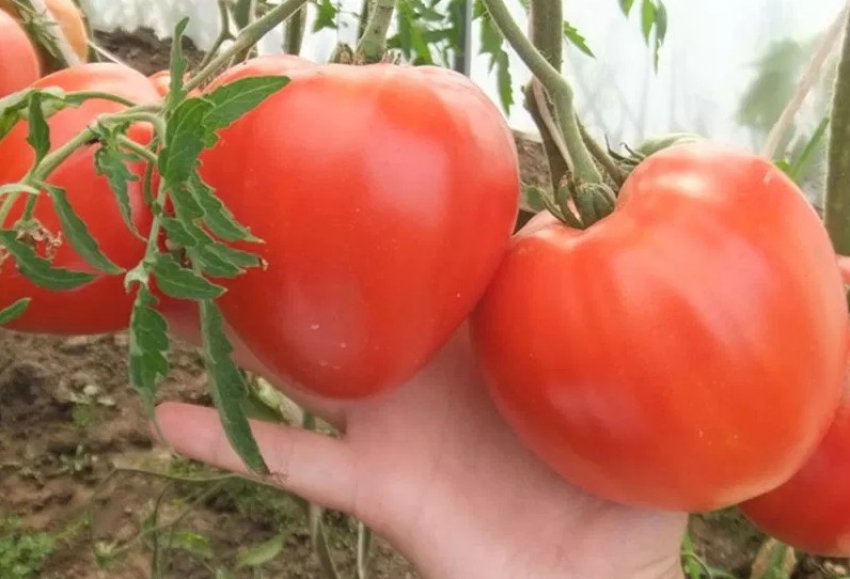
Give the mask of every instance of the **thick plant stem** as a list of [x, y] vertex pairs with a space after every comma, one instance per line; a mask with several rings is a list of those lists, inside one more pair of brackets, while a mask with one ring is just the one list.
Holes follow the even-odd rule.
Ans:
[[286, 22], [284, 34], [284, 44], [283, 49], [286, 54], [295, 55], [299, 55], [302, 47], [306, 23], [307, 12], [306, 9], [302, 9]]
[[484, 0], [485, 5], [502, 34], [546, 90], [553, 101], [563, 139], [569, 151], [573, 164], [572, 169], [575, 176], [579, 181], [587, 183], [600, 183], [602, 178], [590, 153], [583, 142], [573, 104], [573, 90], [557, 69], [553, 67], [524, 34], [516, 23], [502, 0]]
[[230, 10], [228, 6], [227, 0], [218, 0], [219, 17], [221, 29], [212, 46], [202, 60], [200, 66], [202, 68], [208, 64], [215, 56], [225, 41], [233, 38], [230, 28]]
[[[48, 22], [50, 29], [46, 32], [44, 41], [45, 47], [59, 63], [63, 67], [75, 66], [83, 63], [72, 47], [61, 26], [55, 19], [46, 4], [44, 0], [17, 0], [23, 8], [23, 10], [30, 9], [36, 14]], [[23, 20], [25, 15], [20, 7], [18, 10]]]
[[236, 55], [251, 48], [261, 38], [299, 10], [306, 4], [307, 0], [289, 0], [275, 7], [240, 33], [232, 45], [225, 51], [219, 54], [208, 63], [191, 79], [187, 82], [184, 88], [188, 92], [198, 87], [224, 66]]
[[[562, 67], [563, 46], [560, 24], [563, 20], [563, 10], [561, 1], [533, 0], [530, 5], [529, 24], [530, 37], [533, 44], [556, 70], [560, 71]], [[547, 121], [554, 114], [545, 98], [539, 98], [539, 91], [535, 91], [534, 83], [529, 83], [524, 90], [525, 106], [535, 123], [540, 133], [550, 170], [550, 174], [553, 185], [556, 189], [568, 170], [568, 158], [563, 155]]]
[[379, 62], [383, 57], [386, 51], [386, 38], [395, 8], [395, 0], [375, 0], [365, 31], [358, 44], [356, 52], [358, 58], [367, 63]]
[[845, 33], [835, 89], [831, 122], [829, 150], [829, 164], [825, 205], [825, 221], [836, 252], [842, 255], [850, 255], [850, 16], [848, 16], [845, 28]]

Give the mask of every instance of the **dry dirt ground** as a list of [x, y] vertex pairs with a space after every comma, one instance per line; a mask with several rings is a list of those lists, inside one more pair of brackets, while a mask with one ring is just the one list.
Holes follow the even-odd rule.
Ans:
[[[181, 578], [270, 577], [289, 579], [321, 579], [323, 575], [313, 551], [304, 511], [296, 500], [283, 493], [229, 478], [175, 457], [152, 445], [140, 400], [127, 382], [127, 340], [125, 334], [64, 339], [0, 332], [0, 579], [149, 578], [156, 564], [160, 576]], [[733, 577], [750, 578], [753, 561], [764, 539], [733, 511], [692, 519], [695, 552], [710, 566]], [[205, 374], [197, 351], [179, 346], [172, 353], [173, 373], [160, 390], [162, 398], [209, 404]], [[99, 35], [102, 45], [147, 74], [167, 67], [166, 49], [149, 33]], [[343, 577], [353, 577], [354, 522], [338, 513], [326, 515], [330, 542]], [[416, 577], [408, 564], [387, 545], [378, 540], [373, 557], [372, 578], [402, 579]], [[801, 558], [792, 577], [822, 579], [846, 576], [846, 562]], [[546, 169], [537, 143], [521, 140], [519, 144], [526, 181], [545, 182]], [[266, 565], [236, 569], [246, 547], [282, 536], [282, 549], [265, 549], [276, 556]], [[185, 482], [206, 476], [207, 482]]]

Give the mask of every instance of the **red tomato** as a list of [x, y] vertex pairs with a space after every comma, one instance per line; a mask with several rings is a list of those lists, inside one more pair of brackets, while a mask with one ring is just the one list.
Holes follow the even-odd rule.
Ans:
[[770, 490], [788, 479], [812, 452], [829, 427], [840, 397], [846, 338], [846, 305], [831, 245], [824, 228], [795, 185], [768, 162], [749, 155], [707, 145], [674, 146], [649, 158], [632, 173], [621, 193], [614, 214], [581, 232], [541, 216], [519, 233], [473, 319], [473, 337], [480, 364], [499, 408], [526, 444], [571, 483], [598, 496], [623, 503], [686, 511], [705, 511], [728, 506]]
[[226, 72], [214, 86], [255, 75], [288, 74], [293, 82], [222, 133], [220, 144], [202, 157], [202, 173], [234, 213], [266, 243], [248, 246], [266, 259], [268, 269], [252, 271], [232, 282], [221, 302], [225, 316], [248, 347], [282, 379], [315, 393], [342, 398], [362, 397], [396, 386], [413, 374], [452, 335], [480, 297], [504, 253], [517, 212], [519, 182], [516, 153], [510, 130], [493, 104], [467, 78], [447, 70], [381, 65], [359, 67], [339, 65], [315, 66], [292, 56], [257, 59]]
[[[124, 291], [123, 276], [102, 276], [83, 287], [58, 293], [35, 286], [18, 272], [12, 259], [7, 259], [0, 270], [0, 304], [7, 305], [22, 297], [32, 297], [33, 301], [25, 314], [7, 327], [23, 331], [62, 334], [89, 334], [113, 331], [127, 327], [133, 298]], [[57, 169], [48, 181], [66, 190], [70, 202], [106, 255], [121, 267], [134, 267], [144, 255], [145, 243], [131, 233], [122, 219], [118, 204], [106, 178], [96, 175], [93, 158], [97, 146], [91, 145], [78, 150]], [[115, 64], [88, 64], [57, 72], [38, 81], [35, 87], [57, 87], [67, 91], [93, 90], [113, 93], [143, 104], [157, 103], [160, 97], [148, 79], [134, 70]], [[123, 110], [123, 106], [110, 101], [89, 100], [79, 107], [62, 110], [47, 120], [51, 130], [51, 144], [54, 149], [70, 140], [98, 115]], [[27, 123], [21, 123], [0, 142], [0, 184], [17, 181], [23, 177], [33, 162], [33, 153], [27, 142]], [[145, 165], [136, 162], [129, 167], [140, 179], [127, 185], [134, 221], [140, 231], [145, 232], [150, 226], [151, 216], [143, 201], [141, 181]], [[53, 265], [79, 271], [94, 272], [65, 241], [56, 251]], [[49, 198], [42, 195], [34, 215], [50, 232], [57, 233], [61, 227]], [[146, 125], [132, 126], [130, 136], [139, 143], [149, 142], [152, 133]], [[21, 214], [25, 202], [21, 198], [4, 224], [8, 228]]]
[[40, 68], [37, 53], [23, 28], [7, 13], [0, 11], [0, 40], [2, 48], [0, 52], [0, 98], [24, 89], [40, 77]]
[[810, 553], [825, 556], [845, 557], [850, 556], [850, 445], [850, 374], [845, 379], [845, 395], [836, 417], [826, 436], [804, 466], [792, 478], [776, 489], [741, 505], [741, 510], [759, 528], [783, 542]]
[[148, 77], [161, 96], [167, 96], [170, 91], [170, 70], [163, 70], [153, 74]]

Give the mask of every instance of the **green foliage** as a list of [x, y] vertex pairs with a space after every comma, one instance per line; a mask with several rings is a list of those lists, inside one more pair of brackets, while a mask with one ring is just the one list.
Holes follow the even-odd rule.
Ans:
[[[668, 28], [667, 10], [663, 0], [641, 0], [641, 18], [640, 22], [642, 34], [647, 45], [653, 52], [655, 69], [657, 70], [661, 51], [665, 41]], [[629, 18], [632, 9], [635, 4], [635, 0], [619, 0], [619, 4], [624, 15]]]
[[512, 77], [511, 76], [509, 59], [504, 47], [505, 42], [501, 33], [493, 21], [482, 0], [475, 0], [474, 11], [474, 20], [480, 20], [481, 28], [481, 54], [489, 57], [489, 71], [496, 70], [499, 95], [502, 107], [507, 114], [514, 102]]
[[20, 518], [9, 516], [0, 520], [0, 569], [3, 579], [34, 579], [38, 577], [41, 570], [45, 563], [54, 552], [56, 547], [56, 536], [43, 532], [25, 532], [20, 527]]
[[0, 309], [0, 326], [10, 323], [24, 314], [31, 301], [31, 298], [22, 298], [7, 307]]
[[463, 0], [398, 0], [396, 16], [398, 30], [396, 34], [387, 39], [387, 47], [398, 50], [406, 59], [414, 64], [439, 64], [447, 67], [451, 66], [452, 58], [463, 50], [464, 31], [462, 26]]
[[563, 30], [565, 38], [582, 52], [591, 57], [596, 57], [587, 44], [585, 37], [571, 24], [567, 21], [563, 21]]

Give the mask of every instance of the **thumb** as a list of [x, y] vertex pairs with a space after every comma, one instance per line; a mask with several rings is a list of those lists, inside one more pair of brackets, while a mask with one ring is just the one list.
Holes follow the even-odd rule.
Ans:
[[[352, 512], [356, 487], [354, 462], [347, 444], [343, 441], [309, 431], [260, 421], [252, 421], [252, 431], [271, 473], [264, 479], [309, 501], [334, 510]], [[254, 477], [232, 448], [223, 431], [217, 411], [213, 408], [177, 403], [164, 403], [156, 409], [156, 418], [164, 438], [179, 454], [221, 469]]]

